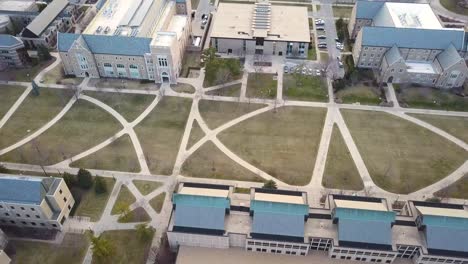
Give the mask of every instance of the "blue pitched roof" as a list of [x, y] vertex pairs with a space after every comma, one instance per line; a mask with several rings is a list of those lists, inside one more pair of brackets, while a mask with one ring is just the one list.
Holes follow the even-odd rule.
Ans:
[[356, 220], [352, 219], [340, 218], [338, 224], [338, 237], [339, 241], [343, 241], [365, 243], [369, 243], [383, 245], [392, 245], [392, 237], [391, 224], [384, 221], [372, 221], [374, 220], [366, 221]]
[[252, 200], [250, 206], [250, 210], [256, 214], [258, 212], [274, 213], [294, 215], [303, 216], [308, 215], [308, 206], [304, 204], [296, 204], [284, 203], [264, 201]]
[[217, 207], [208, 207], [188, 205], [182, 204], [177, 204], [175, 212], [175, 220], [174, 225], [179, 227], [200, 228], [205, 229], [224, 230], [225, 209]]
[[287, 215], [289, 214], [256, 211], [258, 212], [254, 212], [253, 221], [252, 232], [259, 234], [276, 235], [285, 236], [300, 237], [304, 237], [304, 216], [299, 215], [295, 214]]
[[356, 18], [367, 19], [373, 19], [374, 17], [380, 9], [385, 3], [384, 1], [357, 1], [356, 4]]
[[87, 44], [91, 52], [97, 54], [107, 54], [129, 56], [142, 56], [146, 53], [150, 53], [150, 44], [152, 40], [151, 38], [134, 37], [130, 37], [103, 35], [90, 35], [82, 34], [62, 33], [58, 33], [58, 45], [57, 47], [60, 52], [66, 52], [70, 49], [76, 39], [77, 40], [81, 35]]
[[0, 34], [0, 46], [10, 46], [18, 44], [22, 42], [13, 36], [12, 35], [4, 34]]
[[465, 35], [463, 30], [439, 29], [404, 28], [382, 27], [366, 27], [368, 26], [362, 28], [362, 46], [370, 46], [391, 47], [395, 45], [401, 48], [439, 49], [444, 51], [451, 43], [459, 51], [464, 49], [464, 41]]
[[426, 236], [427, 244], [429, 249], [434, 249], [455, 251], [468, 252], [468, 219], [464, 218], [441, 216], [423, 215], [423, 224], [426, 225]]
[[29, 204], [40, 204], [42, 201], [46, 193], [45, 187], [43, 185], [41, 179], [24, 179], [2, 178], [0, 176], [0, 201], [7, 202], [13, 202]]

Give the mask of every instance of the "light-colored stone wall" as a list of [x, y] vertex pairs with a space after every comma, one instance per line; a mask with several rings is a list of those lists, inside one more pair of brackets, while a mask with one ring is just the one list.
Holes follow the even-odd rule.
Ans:
[[248, 240], [247, 238], [246, 249], [249, 251], [270, 253], [288, 255], [293, 255], [304, 256], [308, 254], [309, 248], [309, 244], [305, 243], [298, 243], [283, 241], [278, 241], [264, 240], [249, 238]]
[[[264, 41], [264, 46], [257, 46], [255, 40], [242, 39], [211, 38], [211, 45], [215, 48], [218, 53], [230, 53], [234, 55], [240, 56], [244, 56], [246, 54], [251, 55], [256, 54], [256, 49], [263, 50], [263, 55], [276, 55], [290, 57], [302, 58], [306, 58], [308, 50], [309, 43], [304, 43], [303, 53], [300, 52], [300, 42], [269, 41]], [[287, 52], [287, 46], [290, 42], [292, 45], [292, 51], [289, 55]], [[243, 49], [245, 44], [245, 50]]]
[[413, 260], [415, 264], [439, 264], [458, 263], [464, 263], [468, 262], [468, 258], [463, 258], [449, 257], [441, 256], [425, 255], [421, 255], [419, 256], [414, 258], [414, 260]]
[[201, 247], [214, 248], [225, 249], [229, 248], [229, 236], [221, 236], [209, 235], [186, 233], [168, 231], [167, 233], [169, 244], [172, 250], [176, 250], [180, 246], [186, 246]]
[[377, 250], [362, 249], [333, 246], [329, 252], [330, 258], [342, 260], [354, 260], [371, 263], [392, 263], [395, 259], [398, 253], [394, 252]]

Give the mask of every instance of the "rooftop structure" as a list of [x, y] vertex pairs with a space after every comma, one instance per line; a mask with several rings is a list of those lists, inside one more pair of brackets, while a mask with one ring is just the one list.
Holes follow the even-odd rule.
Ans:
[[401, 28], [415, 28], [438, 29], [442, 29], [443, 27], [429, 5], [425, 4], [409, 3], [385, 2], [374, 16], [374, 26], [392, 27]]
[[0, 3], [0, 10], [3, 11], [12, 11], [19, 12], [17, 11], [29, 12], [33, 12], [38, 11], [38, 9], [35, 1], [33, 0], [1, 0]]
[[34, 204], [39, 205], [43, 200], [48, 191], [50, 183], [44, 181], [40, 178], [16, 177], [2, 177], [0, 180], [0, 202], [9, 202], [29, 204]]
[[23, 32], [21, 36], [31, 38], [36, 38], [40, 36], [43, 31], [47, 29], [47, 28], [59, 15], [69, 4], [69, 0], [54, 0], [29, 24]]

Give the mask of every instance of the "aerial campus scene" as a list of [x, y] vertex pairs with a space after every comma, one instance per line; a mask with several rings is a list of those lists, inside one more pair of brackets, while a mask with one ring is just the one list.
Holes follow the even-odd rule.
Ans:
[[57, 264], [106, 263], [154, 264], [323, 263], [468, 264], [468, 0], [43, 0], [0, 0], [0, 264]]

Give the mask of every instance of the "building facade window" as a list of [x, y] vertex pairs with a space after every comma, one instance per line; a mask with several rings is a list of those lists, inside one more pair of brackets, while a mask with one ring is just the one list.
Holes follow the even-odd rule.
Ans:
[[168, 63], [167, 58], [163, 57], [158, 57], [158, 65], [161, 67], [168, 67]]
[[89, 67], [86, 57], [81, 54], [76, 54], [77, 59], [79, 66], [81, 70], [87, 70]]

